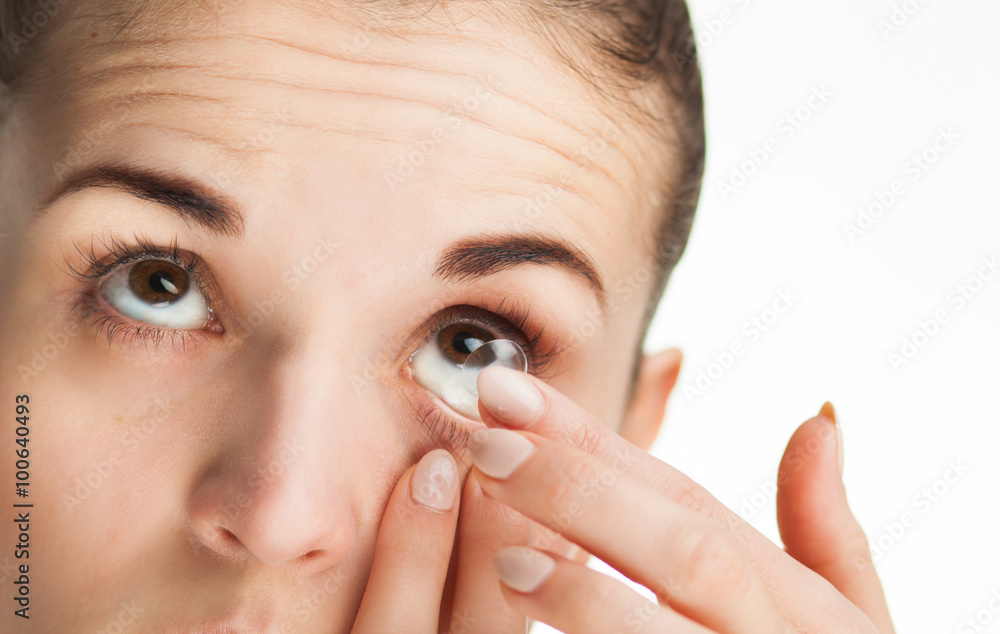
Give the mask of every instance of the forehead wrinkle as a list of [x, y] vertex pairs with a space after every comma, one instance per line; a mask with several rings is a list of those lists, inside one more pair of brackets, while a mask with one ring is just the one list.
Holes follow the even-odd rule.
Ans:
[[[223, 34], [202, 36], [196, 34], [173, 38], [157, 38], [133, 39], [113, 43], [115, 54], [102, 60], [133, 62], [95, 69], [95, 76], [109, 81], [114, 77], [123, 77], [150, 72], [183, 80], [199, 77], [236, 81], [256, 81], [265, 85], [276, 84], [289, 89], [318, 91], [322, 94], [348, 94], [421, 105], [441, 112], [446, 111], [442, 104], [370, 91], [331, 90], [328, 86], [310, 86], [288, 81], [288, 76], [240, 75], [241, 67], [225, 60], [220, 65], [226, 72], [219, 74], [205, 64], [185, 64], [183, 55], [197, 55], [196, 50], [186, 49], [179, 53], [168, 50], [168, 45], [211, 43], [227, 40], [238, 41], [273, 49], [285, 48], [349, 65], [395, 68], [454, 78], [483, 81], [479, 75], [459, 69], [447, 69], [415, 63], [420, 60], [402, 62], [372, 57], [374, 47], [365, 51], [365, 58], [356, 58], [327, 49], [259, 34]], [[633, 157], [622, 148], [629, 137], [618, 134], [607, 136], [588, 135], [575, 117], [558, 117], [553, 114], [559, 110], [540, 107], [538, 100], [530, 100], [518, 93], [491, 85], [491, 94], [536, 114], [538, 118], [528, 123], [543, 133], [554, 126], [564, 128], [581, 140], [581, 150], [586, 142], [600, 137], [629, 168], [634, 176], [641, 178], [642, 171]], [[485, 129], [538, 146], [591, 173], [598, 174], [621, 190], [631, 199], [634, 195], [626, 179], [614, 176], [606, 161], [598, 162], [594, 155], [580, 151], [566, 152], [566, 141], [560, 139], [558, 144], [549, 142], [552, 137], [520, 134], [467, 112], [455, 110], [453, 114]], [[281, 124], [407, 147], [412, 143], [397, 136], [383, 136], [368, 129], [361, 130], [321, 124], [290, 121]], [[490, 51], [525, 59], [517, 47], [505, 48], [493, 46], [491, 42], [450, 33], [431, 32], [427, 33], [407, 33], [407, 37], [420, 37], [437, 40], [467, 40], [479, 47], [478, 53]], [[587, 184], [587, 178], [573, 181], [571, 187], [559, 186], [598, 204], [594, 195], [578, 186]], [[135, 63], [145, 48], [157, 55], [148, 63]], [[530, 175], [514, 174], [528, 182], [546, 184]], [[202, 140], [227, 148], [225, 143], [202, 136]], [[500, 169], [504, 163], [495, 161], [490, 170]], [[595, 114], [599, 112], [609, 119], [603, 109], [595, 108]], [[231, 115], [226, 117], [227, 121], [239, 120]], [[156, 98], [151, 95], [146, 98], [151, 103]], [[316, 81], [313, 75], [302, 79]], [[170, 63], [154, 62], [166, 58]], [[222, 100], [216, 100], [219, 105], [225, 105]], [[586, 126], [596, 133], [596, 127]], [[141, 103], [137, 92], [136, 102]]]
[[[304, 86], [274, 77], [258, 76], [246, 76], [236, 77], [228, 75], [210, 75], [214, 78], [242, 82], [254, 82], [277, 85], [291, 89], [324, 94], [347, 95], [364, 98], [373, 98], [377, 100], [384, 100], [425, 107], [442, 114], [449, 111], [437, 103], [397, 95], [368, 91], [359, 91], [321, 86]], [[510, 129], [504, 129], [483, 118], [477, 117], [465, 112], [451, 112], [456, 116], [506, 137], [541, 147], [588, 171], [599, 173], [615, 184], [616, 180], [607, 168], [592, 161], [581, 161], [567, 151], [543, 140], [517, 133]]]
[[503, 175], [510, 180], [519, 180], [528, 184], [536, 185], [536, 189], [533, 193], [517, 192], [507, 189], [492, 187], [477, 187], [473, 185], [467, 191], [487, 197], [507, 197], [524, 200], [529, 200], [547, 188], [556, 188], [589, 203], [595, 207], [603, 209], [607, 207], [607, 203], [600, 200], [598, 196], [572, 184], [564, 185], [555, 180], [533, 177], [531, 173], [520, 173], [508, 172]]
[[[236, 35], [186, 36], [182, 38], [159, 38], [129, 41], [126, 46], [136, 49], [150, 48], [160, 53], [164, 44], [177, 43], [208, 43], [224, 40], [233, 40], [241, 42], [259, 42], [308, 54], [343, 63], [395, 68], [480, 81], [480, 76], [456, 70], [435, 68], [431, 66], [380, 59], [353, 58], [315, 47], [286, 41], [279, 38], [253, 34]], [[541, 146], [586, 169], [599, 173], [616, 185], [619, 181], [605, 166], [589, 158], [582, 152], [573, 153], [557, 148], [554, 144], [502, 129], [466, 112], [455, 112], [454, 114], [476, 124], [494, 129], [513, 138]], [[341, 91], [321, 86], [309, 86], [266, 75], [235, 76], [231, 74], [212, 74], [198, 73], [214, 79], [269, 82], [284, 87], [319, 91], [329, 93], [340, 93], [391, 99], [440, 108], [426, 101], [371, 92], [345, 90]], [[495, 86], [491, 86], [491, 92], [521, 106], [531, 110], [553, 124], [567, 129], [580, 137], [581, 145], [592, 138], [582, 129], [565, 118], [561, 118], [527, 100], [501, 90]], [[640, 173], [637, 164], [613, 137], [604, 141], [626, 162], [634, 173]], [[144, 67], [198, 72], [202, 67], [197, 65], [180, 64], [151, 64]], [[457, 39], [470, 40], [452, 34], [420, 33], [418, 37], [434, 36], [451, 40]], [[125, 65], [121, 70], [139, 72], [144, 68], [142, 64]], [[97, 76], [116, 72], [113, 68], [106, 68], [97, 72]], [[469, 40], [482, 47], [482, 41]], [[115, 52], [121, 54], [121, 44]]]
[[[611, 183], [617, 185], [617, 181], [607, 168], [593, 161], [582, 161], [556, 146], [545, 141], [517, 133], [509, 129], [503, 129], [480, 117], [471, 116], [466, 113], [453, 113], [492, 132], [540, 147], [589, 172], [602, 175]], [[441, 113], [446, 112], [437, 104], [397, 96], [368, 92], [361, 92], [323, 87], [305, 87], [275, 78], [253, 77], [234, 77], [226, 75], [210, 75], [215, 78], [236, 81], [271, 83], [294, 89], [318, 92], [322, 94], [348, 94], [354, 96], [375, 98], [422, 106]], [[155, 103], [158, 99], [167, 100], [174, 99], [216, 104], [225, 107], [226, 100], [204, 96], [162, 91], [158, 92], [149, 91], [122, 96], [110, 96], [106, 100], [122, 106]], [[282, 126], [310, 129], [399, 146], [405, 148], [410, 147], [410, 141], [404, 138], [379, 135], [375, 132], [313, 123], [290, 121], [282, 121]], [[236, 120], [257, 121], [253, 116], [240, 118], [229, 108], [224, 116], [208, 115], [229, 122]], [[508, 175], [545, 185], [546, 181], [531, 178], [531, 172], [524, 173], [512, 170]], [[226, 144], [191, 131], [187, 136], [199, 140], [208, 141], [225, 148]], [[574, 186], [567, 189], [598, 203], [593, 197]], [[184, 129], [162, 125], [162, 129], [168, 129], [183, 135]]]
[[[338, 55], [316, 48], [288, 42], [277, 38], [248, 34], [239, 36], [228, 36], [222, 35], [201, 37], [187, 36], [180, 42], [202, 42], [225, 39], [233, 39], [241, 41], [257, 40], [321, 56], [325, 58], [350, 64], [357, 64], [392, 67], [408, 70], [415, 70], [452, 77], [463, 77], [473, 81], [481, 81], [481, 76], [472, 73], [394, 62], [390, 60], [369, 60]], [[94, 73], [94, 80], [102, 80], [104, 75], [153, 70], [172, 70], [195, 71], [204, 69], [203, 65], [187, 64], [138, 63], [120, 65], [104, 68]], [[495, 86], [491, 86], [492, 92], [533, 111], [560, 126], [567, 128], [584, 139], [589, 138], [586, 131], [569, 120], [555, 117], [548, 111], [538, 106], [533, 102], [505, 92]], [[154, 41], [129, 42], [129, 46], [140, 48], [174, 42], [179, 40], [152, 40]], [[612, 139], [608, 143], [613, 147], [635, 168], [635, 164], [621, 146]], [[510, 50], [501, 49], [505, 52], [529, 61], [535, 61]], [[441, 34], [416, 34], [423, 37]], [[105, 43], [94, 46], [105, 46], [110, 43]]]
[[160, 123], [140, 122], [129, 122], [121, 125], [118, 131], [122, 131], [135, 128], [140, 129], [148, 129], [160, 132], [165, 132], [197, 142], [206, 144], [210, 144], [230, 153], [248, 154], [279, 153], [273, 149], [263, 146], [238, 148], [214, 136], [200, 134], [186, 128], [179, 128]]

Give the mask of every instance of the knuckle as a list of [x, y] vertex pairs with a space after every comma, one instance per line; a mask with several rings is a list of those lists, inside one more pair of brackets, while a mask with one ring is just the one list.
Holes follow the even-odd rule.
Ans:
[[[621, 611], [621, 597], [616, 586], [618, 582], [609, 578], [597, 578], [584, 586], [586, 590], [566, 594], [572, 597], [571, 605], [567, 606], [569, 612], [573, 614], [573, 622], [580, 629], [598, 623], [606, 622], [608, 615]], [[576, 627], [570, 631], [577, 631]]]
[[555, 463], [551, 474], [551, 478], [544, 494], [546, 504], [548, 508], [557, 513], [575, 509], [581, 504], [587, 487], [594, 477], [594, 470], [592, 461], [581, 457], [574, 459], [564, 458]]
[[586, 422], [582, 421], [569, 432], [569, 439], [571, 444], [588, 453], [600, 455], [608, 446], [608, 439], [604, 430]]
[[751, 572], [737, 544], [722, 528], [710, 527], [685, 538], [686, 545], [682, 546], [684, 550], [678, 562], [679, 569], [677, 574], [682, 592], [693, 596], [703, 596], [708, 593], [734, 600], [745, 598], [750, 594], [752, 587], [752, 577]]
[[682, 477], [678, 478], [668, 473], [658, 474], [654, 487], [667, 497], [710, 519], [719, 520], [716, 503], [710, 493], [701, 486]]

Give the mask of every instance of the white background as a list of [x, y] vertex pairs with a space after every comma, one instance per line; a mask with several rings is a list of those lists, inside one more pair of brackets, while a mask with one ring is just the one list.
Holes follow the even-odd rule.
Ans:
[[[693, 477], [776, 542], [774, 495], [753, 495], [774, 481], [778, 461], [792, 431], [830, 399], [836, 407], [846, 446], [844, 475], [852, 508], [872, 541], [885, 547], [876, 559], [898, 632], [972, 632], [962, 622], [978, 618], [982, 632], [1000, 632], [1000, 613], [990, 611], [991, 592], [1000, 592], [1000, 278], [970, 283], [969, 299], [958, 305], [956, 288], [978, 275], [983, 257], [1000, 259], [1000, 204], [997, 199], [1000, 129], [1000, 2], [985, 0], [843, 0], [834, 3], [791, 0], [690, 0], [705, 81], [708, 151], [705, 185], [690, 244], [670, 283], [646, 343], [647, 352], [679, 346], [687, 357], [654, 453]], [[732, 342], [743, 342], [745, 350], [698, 398], [683, 394]], [[778, 148], [733, 192], [723, 196], [718, 186], [770, 137]], [[743, 326], [769, 308], [783, 289], [791, 289], [795, 301], [755, 342]], [[859, 207], [871, 207], [896, 179], [903, 191], [852, 240], [844, 225], [859, 226]], [[894, 368], [890, 358], [942, 309], [947, 320], [929, 338], [916, 334], [916, 353]], [[777, 123], [797, 111], [807, 118], [790, 136]], [[954, 460], [971, 469], [950, 486], [942, 480]], [[819, 109], [808, 111], [808, 97], [815, 87], [831, 94]], [[886, 30], [895, 7], [911, 12], [897, 30]], [[907, 513], [914, 518], [897, 539], [887, 528]], [[958, 137], [937, 142], [944, 152], [931, 150], [942, 128]], [[924, 171], [912, 159], [926, 151], [929, 159]], [[929, 503], [922, 491], [938, 483]]]

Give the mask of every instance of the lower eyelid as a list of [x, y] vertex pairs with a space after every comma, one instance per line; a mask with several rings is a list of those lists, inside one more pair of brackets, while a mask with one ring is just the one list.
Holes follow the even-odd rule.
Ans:
[[467, 426], [451, 417], [438, 406], [432, 405], [428, 411], [421, 419], [421, 429], [425, 430], [435, 447], [444, 447], [457, 457], [466, 452], [471, 438], [471, 432]]
[[410, 401], [410, 410], [416, 418], [416, 429], [429, 441], [428, 446], [446, 448], [457, 458], [466, 453], [474, 427], [483, 423], [463, 417], [456, 412], [452, 413], [446, 404], [435, 395], [419, 384], [404, 370], [399, 377], [405, 382], [403, 397]]
[[115, 341], [119, 342], [118, 349], [123, 352], [128, 346], [139, 343], [147, 344], [141, 348], [148, 353], [151, 343], [155, 348], [168, 342], [175, 348], [185, 349], [188, 344], [194, 342], [199, 335], [211, 335], [204, 330], [175, 330], [142, 324], [131, 320], [117, 313], [93, 292], [87, 291], [78, 294], [70, 310], [70, 318], [76, 320], [81, 326], [81, 332], [92, 332], [96, 340], [104, 339], [109, 347], [114, 347]]

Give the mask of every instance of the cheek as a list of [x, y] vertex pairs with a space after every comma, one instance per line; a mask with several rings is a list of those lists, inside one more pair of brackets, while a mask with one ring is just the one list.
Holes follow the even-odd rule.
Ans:
[[[180, 516], [178, 467], [183, 468], [186, 449], [157, 410], [154, 385], [143, 384], [144, 377], [102, 390], [82, 390], [78, 380], [94, 368], [73, 344], [66, 347], [26, 382], [17, 381], [17, 373], [5, 373], [0, 388], [6, 410], [12, 412], [14, 394], [30, 394], [30, 497], [31, 507], [30, 558], [32, 590], [38, 597], [71, 597], [85, 587], [95, 595], [126, 597], [150, 571], [143, 562], [177, 538], [171, 535]], [[13, 434], [3, 434], [0, 443], [1, 455], [12, 456], [17, 446]], [[4, 522], [0, 530], [4, 544], [13, 544], [17, 539], [10, 522]], [[4, 481], [14, 482], [13, 460], [2, 460], [0, 466]], [[84, 609], [99, 609], [97, 604]]]

